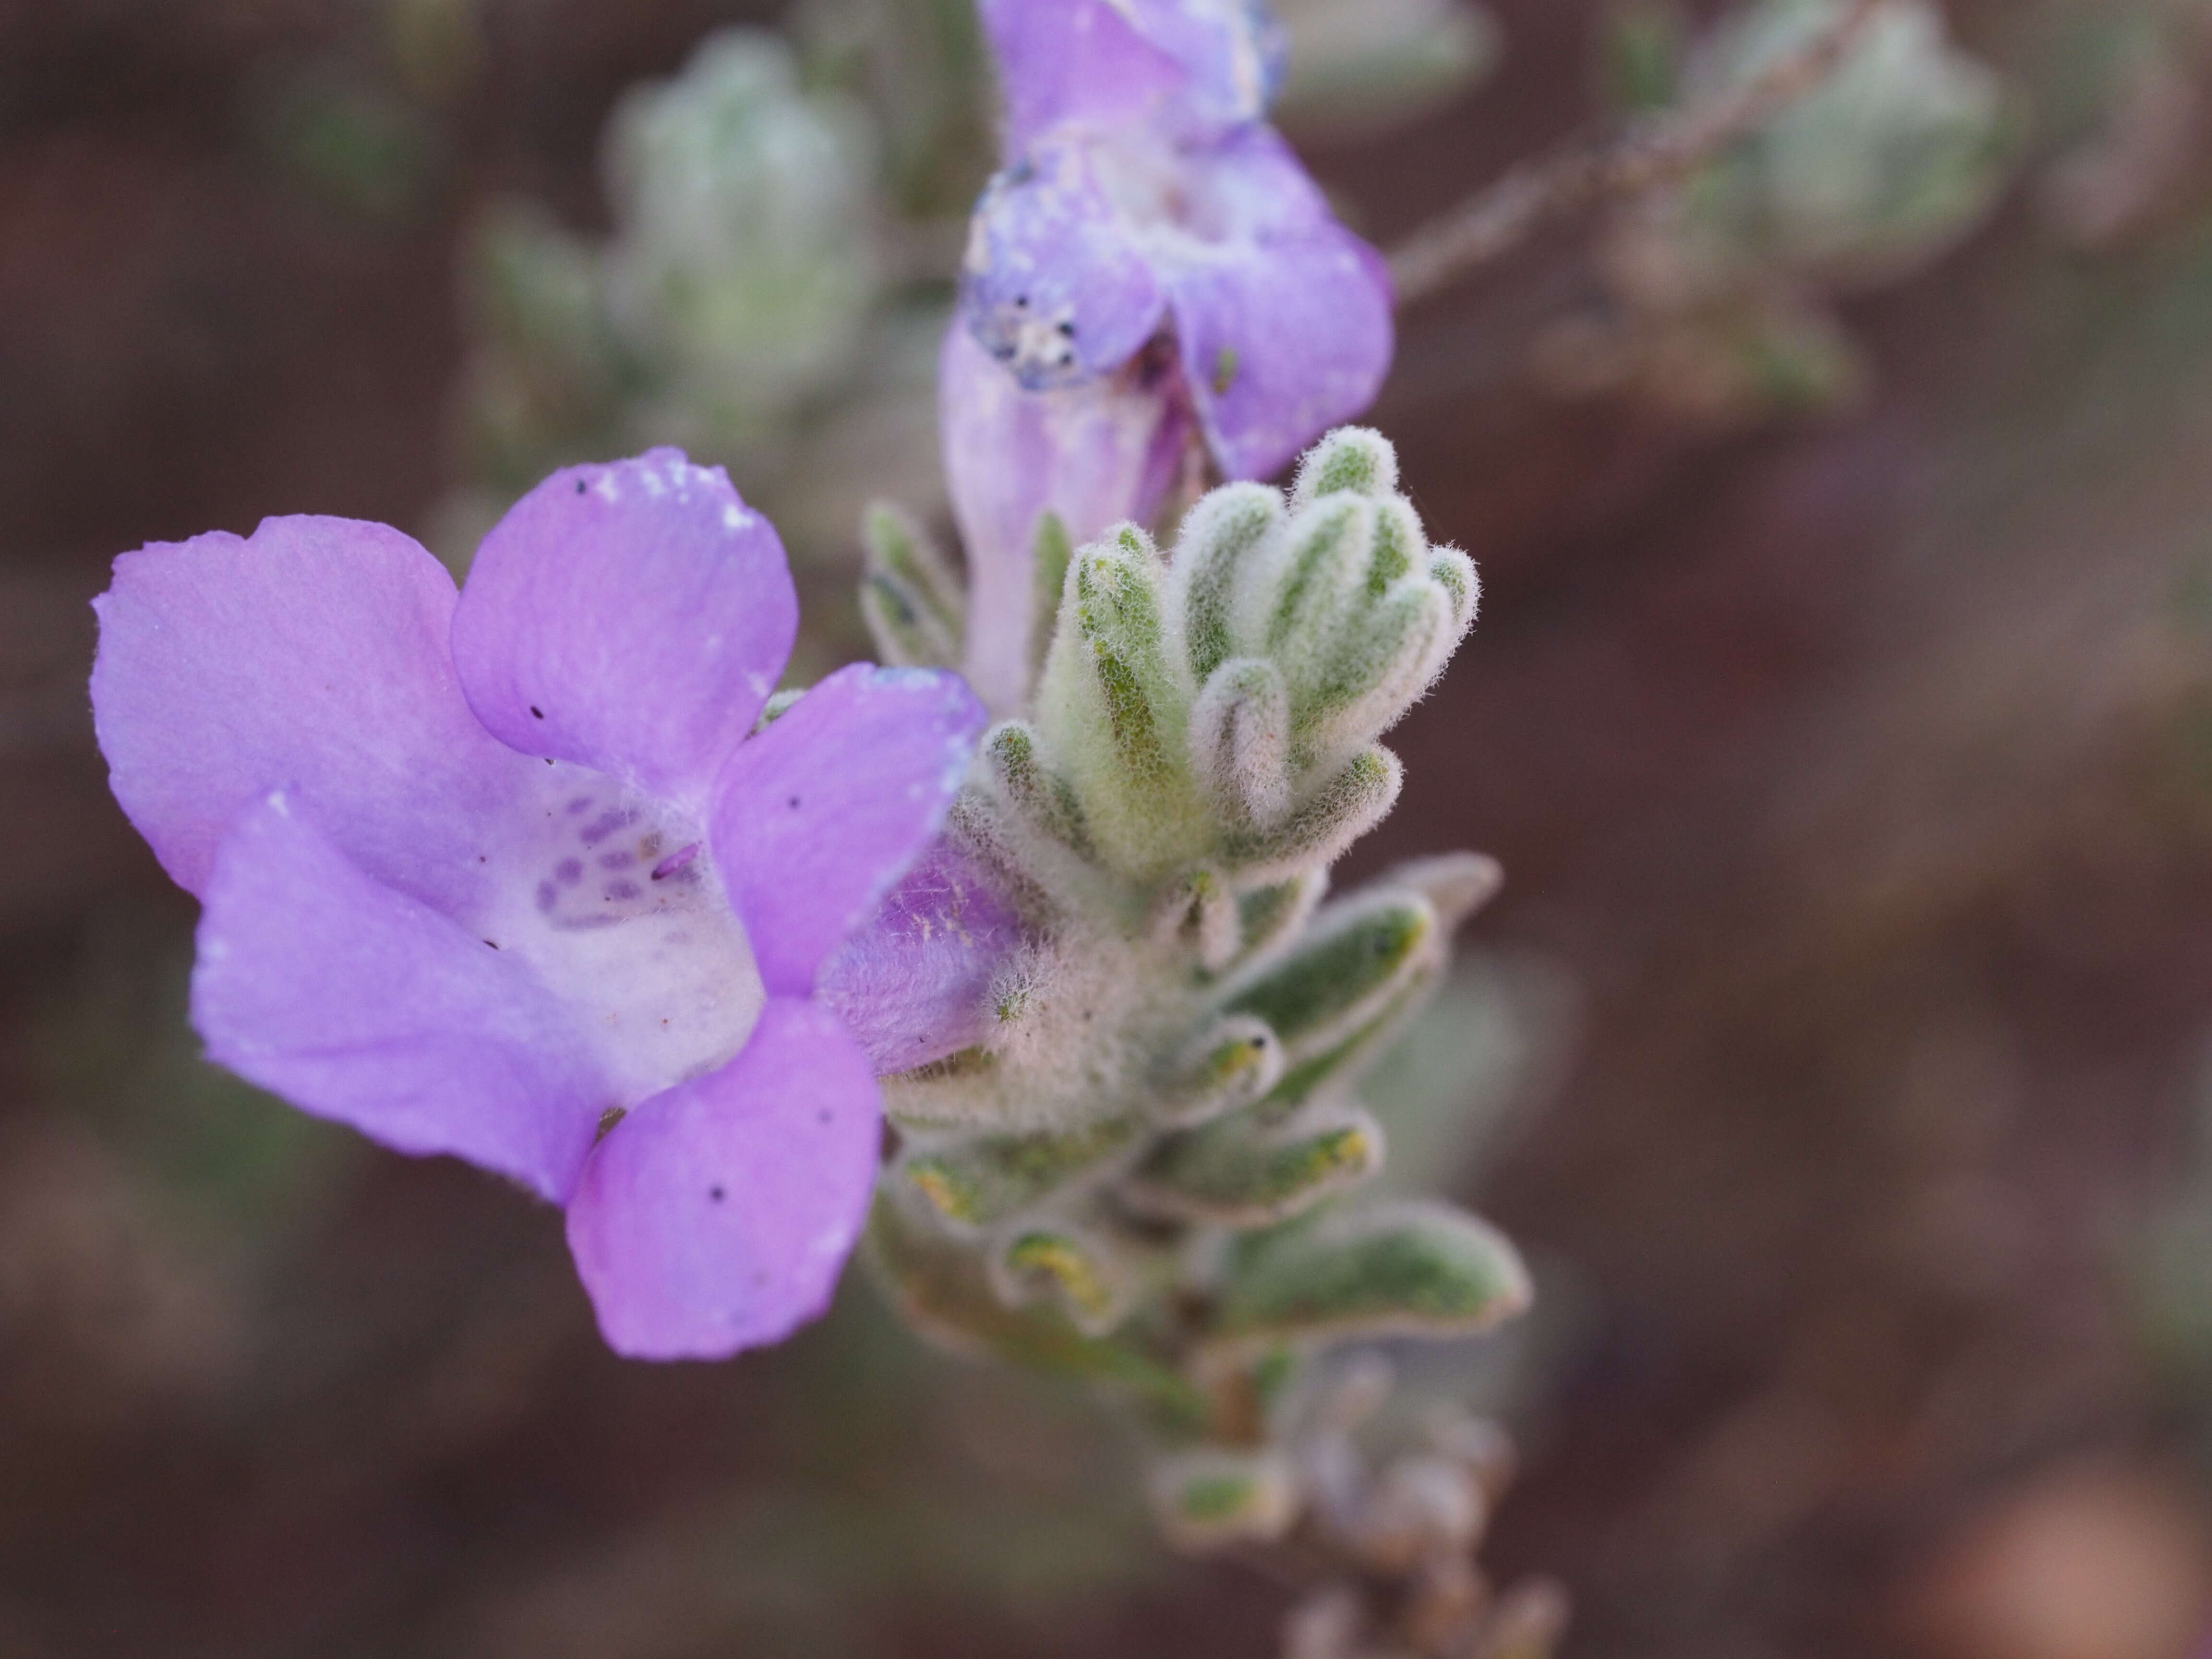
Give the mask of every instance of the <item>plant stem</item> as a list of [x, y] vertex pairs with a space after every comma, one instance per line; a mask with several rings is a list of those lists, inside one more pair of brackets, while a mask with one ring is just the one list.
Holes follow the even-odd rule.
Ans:
[[1820, 85], [1849, 50], [1883, 0], [1852, 0], [1835, 19], [1805, 44], [1745, 84], [1708, 103], [1651, 119], [1611, 143], [1582, 146], [1515, 168], [1410, 235], [1388, 255], [1401, 309], [1432, 296], [1456, 279], [1513, 250], [1541, 228], [1603, 200], [1636, 194], [1686, 176]]

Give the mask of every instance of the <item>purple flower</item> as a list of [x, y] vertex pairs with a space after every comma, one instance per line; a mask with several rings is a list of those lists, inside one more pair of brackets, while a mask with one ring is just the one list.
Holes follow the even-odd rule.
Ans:
[[1007, 107], [1008, 161], [978, 204], [963, 269], [960, 313], [942, 359], [941, 398], [950, 485], [981, 595], [996, 592], [1004, 619], [982, 599], [969, 626], [971, 678], [993, 708], [1010, 712], [1006, 661], [1024, 662], [1032, 599], [1024, 574], [1039, 514], [1056, 511], [1078, 544], [1123, 518], [1148, 522], [1158, 512], [1194, 425], [1230, 478], [1273, 474], [1327, 429], [1364, 410], [1381, 386], [1394, 346], [1388, 271], [1376, 252], [1342, 227], [1287, 146], [1261, 119], [1280, 70], [1281, 40], [1255, 0], [983, 0], [982, 15], [1000, 64]]
[[213, 1059], [301, 1106], [409, 1153], [454, 1152], [566, 1205], [570, 1245], [610, 1345], [640, 1358], [714, 1357], [779, 1338], [823, 1308], [861, 1225], [879, 1152], [880, 1098], [864, 1045], [817, 990], [821, 969], [931, 842], [960, 779], [983, 715], [957, 678], [854, 665], [824, 679], [764, 731], [749, 735], [791, 649], [798, 605], [779, 538], [715, 470], [660, 449], [638, 460], [561, 471], [520, 502], [484, 540], [463, 595], [419, 544], [385, 526], [325, 518], [270, 519], [248, 539], [219, 532], [122, 556], [103, 598], [92, 699], [117, 798], [173, 878], [204, 901], [191, 1014]]

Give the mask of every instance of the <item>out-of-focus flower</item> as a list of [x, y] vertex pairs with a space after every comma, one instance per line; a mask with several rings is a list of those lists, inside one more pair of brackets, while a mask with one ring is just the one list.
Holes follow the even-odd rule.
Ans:
[[[1577, 319], [1539, 341], [1537, 368], [1555, 388], [1576, 393], [1626, 389], [1673, 412], [1722, 420], [1842, 403], [1864, 386], [1866, 368], [1828, 303], [1832, 296], [1899, 281], [1948, 249], [1978, 223], [2005, 184], [2014, 149], [2012, 109], [1996, 71], [1948, 43], [1942, 11], [1921, 0], [1883, 0], [1826, 82], [1675, 187], [1638, 198], [1614, 220], [1599, 253], [1610, 303], [1604, 313]], [[1705, 106], [1738, 93], [1837, 21], [1844, 0], [1761, 0], [1719, 24], [1688, 52], [1674, 95], [1680, 108]]]
[[620, 338], [653, 369], [660, 384], [646, 421], [674, 431], [687, 419], [736, 428], [771, 419], [850, 367], [883, 276], [875, 231], [871, 133], [864, 111], [838, 95], [800, 89], [794, 55], [777, 37], [733, 29], [709, 38], [676, 82], [634, 89], [617, 107], [606, 135], [605, 173], [621, 234], [603, 254], [609, 316]]
[[[2002, 82], [1993, 69], [1948, 44], [1942, 11], [1923, 0], [1884, 0], [1828, 80], [1654, 205], [1686, 257], [1715, 266], [1782, 267], [1832, 290], [1894, 281], [1941, 253], [1978, 223], [2005, 179], [2011, 125]], [[1765, 0], [1725, 22], [1692, 51], [1681, 83], [1684, 101], [1704, 104], [1751, 83], [1836, 20], [1845, 0]]]
[[501, 207], [481, 227], [471, 283], [475, 351], [463, 406], [475, 467], [490, 481], [519, 488], [554, 462], [598, 448], [672, 441], [726, 457], [768, 440], [854, 368], [883, 284], [870, 125], [860, 106], [833, 92], [802, 88], [791, 47], [767, 32], [731, 28], [708, 38], [678, 78], [633, 89], [617, 107], [605, 136], [604, 167], [615, 234], [596, 246], [519, 204]]
[[1033, 623], [1027, 567], [1040, 519], [1051, 512], [1076, 544], [1124, 518], [1148, 521], [1158, 509], [1193, 429], [1224, 476], [1247, 479], [1274, 473], [1321, 433], [1368, 405], [1388, 368], [1393, 345], [1389, 279], [1379, 255], [1336, 221], [1319, 190], [1263, 116], [1281, 70], [1281, 37], [1259, 7], [1235, 0], [987, 0], [982, 14], [1002, 74], [1007, 112], [1007, 161], [978, 204], [963, 265], [960, 314], [943, 353], [941, 388], [949, 480], [979, 595], [968, 629], [970, 677], [994, 708], [1016, 708]]
[[2203, 208], [2212, 178], [2212, 6], [2201, 0], [2161, 0], [2146, 8], [2116, 11], [2104, 26], [2122, 36], [2124, 68], [2099, 128], [2063, 155], [2040, 182], [2039, 207], [2052, 231], [2079, 247], [2103, 248], [2160, 228]]
[[173, 878], [204, 901], [191, 1012], [212, 1058], [298, 1105], [410, 1153], [455, 1152], [567, 1206], [569, 1242], [610, 1344], [637, 1357], [716, 1356], [778, 1338], [821, 1309], [860, 1226], [876, 1166], [881, 1107], [868, 1054], [816, 990], [822, 968], [929, 844], [958, 783], [982, 714], [951, 676], [856, 666], [830, 677], [750, 737], [793, 643], [798, 606], [778, 535], [714, 470], [663, 449], [635, 461], [559, 471], [520, 501], [484, 541], [463, 595], [422, 548], [385, 526], [318, 517], [269, 520], [247, 540], [221, 532], [124, 556], [102, 599], [94, 711], [118, 799]]

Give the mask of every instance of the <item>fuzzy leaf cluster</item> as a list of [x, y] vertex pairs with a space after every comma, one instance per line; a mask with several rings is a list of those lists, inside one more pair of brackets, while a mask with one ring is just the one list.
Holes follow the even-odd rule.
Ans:
[[1375, 743], [1437, 677], [1473, 620], [1479, 586], [1472, 562], [1457, 550], [1430, 547], [1413, 507], [1396, 493], [1395, 456], [1377, 434], [1350, 428], [1330, 434], [1309, 455], [1290, 495], [1260, 484], [1233, 484], [1210, 493], [1188, 514], [1170, 556], [1134, 526], [1076, 550], [1070, 560], [1031, 722], [1000, 728], [990, 744], [995, 795], [1018, 860], [1042, 838], [1062, 842], [1107, 876], [1144, 889], [1206, 864], [1238, 889], [1322, 866], [1389, 810], [1399, 787], [1399, 763]]
[[[1243, 483], [1212, 491], [1189, 512], [1169, 554], [1133, 526], [1070, 553], [1047, 526], [1039, 566], [1063, 573], [1033, 708], [988, 732], [950, 830], [1024, 912], [1031, 942], [994, 986], [994, 1032], [974, 1049], [885, 1084], [900, 1141], [872, 1224], [872, 1255], [911, 1322], [955, 1346], [1080, 1376], [1132, 1402], [1164, 1449], [1154, 1491], [1172, 1536], [1194, 1545], [1289, 1525], [1304, 1500], [1270, 1446], [1274, 1397], [1311, 1354], [1374, 1334], [1478, 1330], [1526, 1303], [1527, 1278], [1507, 1241], [1444, 1206], [1350, 1202], [1385, 1159], [1382, 1130], [1356, 1097], [1359, 1077], [1440, 982], [1453, 930], [1498, 884], [1492, 861], [1462, 854], [1405, 865], [1363, 890], [1325, 902], [1328, 863], [1395, 799], [1399, 763], [1375, 741], [1431, 684], [1473, 620], [1478, 583], [1464, 554], [1430, 545], [1379, 435], [1352, 428], [1322, 440], [1287, 493]], [[872, 520], [865, 603], [880, 640], [903, 661], [948, 660], [958, 649], [959, 580], [909, 523], [883, 514]]]

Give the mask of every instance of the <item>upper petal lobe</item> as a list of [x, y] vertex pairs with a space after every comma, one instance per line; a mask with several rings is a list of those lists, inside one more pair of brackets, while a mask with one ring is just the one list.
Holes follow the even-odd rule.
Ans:
[[1032, 391], [1078, 383], [1118, 368], [1153, 334], [1165, 301], [1154, 272], [1132, 240], [1120, 210], [1097, 175], [1091, 146], [1079, 141], [1046, 144], [993, 179], [975, 210], [961, 277], [960, 311], [981, 345]]
[[466, 906], [481, 887], [478, 860], [489, 832], [526, 783], [530, 763], [487, 735], [464, 701], [447, 647], [455, 591], [442, 566], [411, 539], [380, 524], [295, 516], [266, 520], [250, 539], [216, 532], [182, 544], [156, 544], [117, 559], [112, 587], [95, 602], [101, 633], [91, 685], [96, 728], [118, 802], [180, 885], [203, 891], [221, 839], [239, 812], [276, 787], [292, 787], [313, 802], [328, 832], [371, 876], [450, 911]]
[[584, 763], [665, 799], [700, 801], [720, 763], [741, 743], [781, 672], [797, 629], [797, 599], [781, 541], [768, 521], [744, 504], [721, 470], [696, 467], [670, 448], [634, 460], [561, 470], [526, 495], [484, 538], [453, 623], [453, 654], [470, 704], [490, 732], [522, 752]]
[[1192, 164], [1193, 195], [1204, 237], [1162, 237], [1155, 254], [1169, 293], [1186, 380], [1210, 445], [1224, 473], [1234, 478], [1263, 478], [1276, 472], [1328, 429], [1366, 410], [1388, 374], [1395, 343], [1390, 280], [1380, 254], [1333, 219], [1318, 190], [1278, 136], [1255, 127], [1237, 135]]
[[710, 831], [714, 854], [733, 907], [745, 925], [763, 982], [772, 996], [811, 994], [822, 964], [930, 845], [963, 775], [985, 714], [963, 682], [951, 674], [854, 665], [828, 677], [737, 753], [718, 781]]
[[1010, 149], [1018, 152], [1049, 127], [1070, 123], [1101, 126], [1137, 122], [1194, 136], [1261, 117], [1281, 76], [1284, 39], [1257, 0], [982, 0], [982, 17], [1000, 70], [1008, 118]]
[[1147, 39], [1124, 7], [1110, 0], [982, 0], [981, 13], [1000, 71], [1008, 122], [1008, 149], [1017, 153], [1043, 131], [1064, 122], [1141, 119], [1175, 96], [1185, 84], [1185, 70], [1169, 51]]
[[618, 1352], [641, 1358], [715, 1358], [778, 1340], [823, 1310], [862, 1224], [878, 1162], [881, 1101], [866, 1056], [833, 1014], [812, 1002], [771, 999], [746, 1048], [721, 1069], [654, 1096], [615, 1125], [593, 1153], [568, 1213], [568, 1240], [606, 1340]]

